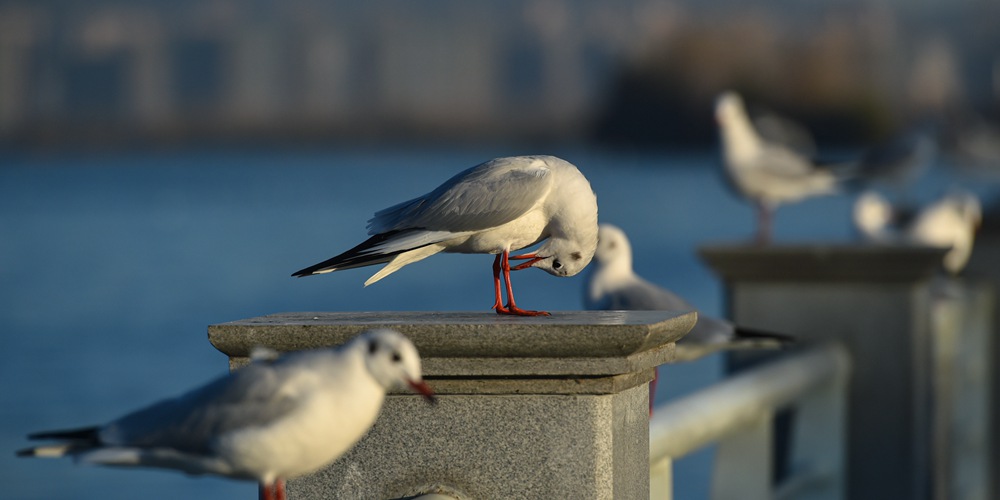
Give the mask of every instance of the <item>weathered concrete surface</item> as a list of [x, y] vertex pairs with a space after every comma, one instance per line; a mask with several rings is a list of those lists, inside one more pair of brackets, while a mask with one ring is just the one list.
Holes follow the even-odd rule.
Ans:
[[403, 498], [430, 490], [431, 485], [441, 484], [469, 499], [500, 498], [557, 498], [648, 499], [648, 391], [644, 385], [615, 395], [557, 396], [490, 396], [444, 395], [433, 408], [414, 396], [390, 396], [375, 427], [353, 450], [322, 472], [288, 483], [289, 498], [341, 498], [381, 500]]
[[284, 352], [340, 344], [365, 329], [387, 326], [408, 335], [420, 352], [427, 381], [439, 395], [439, 403], [432, 407], [416, 396], [401, 393], [388, 396], [379, 419], [366, 437], [352, 451], [323, 471], [288, 483], [289, 498], [391, 499], [441, 491], [460, 498], [546, 498], [647, 499], [649, 494], [648, 437], [648, 384], [655, 366], [673, 359], [674, 345], [696, 322], [696, 313], [656, 311], [588, 312], [553, 312], [552, 317], [530, 318], [500, 317], [491, 312], [286, 313], [209, 326], [209, 340], [230, 357], [233, 367], [244, 363], [252, 347], [260, 345]]

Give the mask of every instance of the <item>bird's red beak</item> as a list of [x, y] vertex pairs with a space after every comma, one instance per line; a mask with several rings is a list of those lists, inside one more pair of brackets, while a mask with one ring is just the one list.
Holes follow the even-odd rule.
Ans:
[[522, 270], [531, 267], [535, 263], [539, 261], [544, 259], [544, 257], [540, 257], [535, 253], [530, 253], [514, 256], [510, 256], [509, 259], [518, 260], [523, 260], [528, 259], [527, 261], [511, 268], [511, 270]]
[[433, 391], [425, 381], [417, 381], [407, 380], [407, 383], [412, 390], [421, 395], [431, 404], [436, 404], [437, 401]]

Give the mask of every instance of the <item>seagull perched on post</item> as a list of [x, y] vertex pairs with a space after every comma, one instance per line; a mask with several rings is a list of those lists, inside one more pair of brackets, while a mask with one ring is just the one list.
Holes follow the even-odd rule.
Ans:
[[101, 426], [35, 433], [28, 439], [57, 441], [57, 443], [19, 450], [18, 457], [52, 457], [71, 456], [80, 462], [113, 466], [167, 468], [197, 475], [208, 474], [258, 481], [263, 499], [284, 499], [284, 480], [311, 473], [329, 464], [350, 449], [373, 426], [388, 389], [404, 384], [433, 402], [433, 392], [422, 379], [419, 355], [411, 341], [393, 330], [378, 329], [363, 333], [339, 348], [302, 351], [271, 359], [260, 360], [173, 399], [166, 399]]
[[[594, 265], [587, 278], [584, 302], [587, 310], [656, 310], [693, 311], [698, 310], [676, 293], [649, 282], [633, 271], [631, 245], [623, 230], [614, 225], [603, 223], [599, 227], [599, 239], [594, 258]], [[681, 358], [692, 359], [707, 352], [723, 349], [764, 347], [775, 348], [793, 340], [789, 336], [744, 328], [722, 319], [698, 313], [698, 320], [690, 332], [677, 342], [678, 354]], [[656, 381], [655, 376], [650, 389], [650, 409], [651, 413]]]
[[[365, 282], [366, 287], [406, 265], [439, 253], [483, 253], [496, 255], [493, 266], [495, 299], [493, 307], [499, 314], [530, 315], [549, 315], [545, 312], [520, 309], [515, 303], [510, 278], [510, 271], [536, 267], [556, 276], [574, 276], [591, 261], [597, 242], [597, 201], [589, 182], [572, 163], [553, 156], [519, 156], [493, 159], [459, 173], [429, 193], [377, 212], [368, 222], [369, 239], [341, 254], [292, 274], [300, 277], [384, 263], [384, 267]], [[545, 241], [536, 251], [518, 255], [510, 253]], [[508, 302], [505, 306], [502, 301], [501, 280], [505, 281]], [[525, 260], [521, 264], [511, 267], [509, 260]]]
[[835, 193], [838, 188], [839, 179], [831, 170], [819, 166], [801, 154], [783, 145], [767, 141], [761, 137], [748, 117], [741, 97], [733, 91], [726, 91], [716, 99], [715, 115], [721, 134], [724, 164], [727, 175], [738, 192], [755, 205], [758, 213], [758, 225], [757, 242], [768, 243], [771, 238], [773, 213], [780, 204], [800, 201], [809, 197]]

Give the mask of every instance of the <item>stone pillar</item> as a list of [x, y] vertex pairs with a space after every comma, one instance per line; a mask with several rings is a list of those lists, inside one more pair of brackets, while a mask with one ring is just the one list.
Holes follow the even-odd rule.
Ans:
[[490, 312], [460, 312], [286, 313], [209, 326], [209, 338], [214, 346], [229, 357], [232, 368], [245, 363], [252, 347], [262, 345], [282, 352], [340, 344], [363, 330], [378, 327], [394, 328], [411, 338], [421, 355], [425, 378], [440, 397], [437, 406], [426, 405], [419, 397], [402, 392], [389, 395], [374, 427], [349, 453], [321, 472], [288, 482], [290, 499], [319, 498], [394, 499], [432, 492], [448, 493], [459, 498], [546, 498], [647, 499], [649, 494], [648, 425], [648, 385], [655, 366], [673, 360], [674, 343], [694, 325], [696, 314], [653, 311], [554, 312], [551, 317], [527, 318], [498, 316]]
[[[991, 451], [989, 475], [991, 479], [990, 489], [984, 494], [985, 498], [994, 498], [1000, 495], [1000, 392], [1000, 330], [1000, 307], [994, 307], [992, 321], [993, 335], [988, 339], [990, 355], [992, 360], [991, 367], [987, 376], [991, 385], [989, 414], [991, 419], [987, 447]], [[1000, 292], [1000, 212], [995, 209], [984, 214], [983, 225], [977, 235], [974, 249], [968, 266], [964, 274], [989, 284], [995, 294]]]
[[[724, 279], [731, 319], [745, 326], [793, 334], [804, 342], [834, 340], [842, 342], [851, 353], [853, 370], [848, 392], [847, 498], [930, 498], [932, 435], [930, 425], [931, 372], [929, 307], [931, 278], [939, 268], [944, 250], [905, 246], [842, 246], [814, 245], [769, 247], [733, 245], [701, 248], [701, 256]], [[734, 354], [735, 364], [748, 364], [747, 354]]]

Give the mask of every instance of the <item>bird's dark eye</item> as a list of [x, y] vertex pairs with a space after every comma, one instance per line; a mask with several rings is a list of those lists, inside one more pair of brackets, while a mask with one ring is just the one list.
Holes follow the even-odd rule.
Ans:
[[563, 267], [562, 263], [558, 260], [554, 260], [552, 265], [553, 269], [555, 269], [557, 270], [562, 268]]
[[391, 356], [391, 360], [395, 363], [397, 363], [401, 361], [401, 355], [397, 352], [393, 352]]
[[370, 354], [374, 354], [376, 353], [378, 349], [378, 345], [376, 341], [372, 340], [369, 342], [368, 349]]
[[581, 260], [582, 258], [582, 254], [579, 252], [573, 252], [571, 255], [572, 259], [576, 261]]

